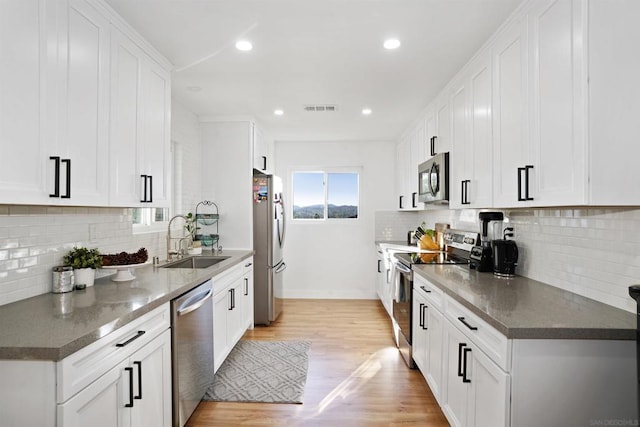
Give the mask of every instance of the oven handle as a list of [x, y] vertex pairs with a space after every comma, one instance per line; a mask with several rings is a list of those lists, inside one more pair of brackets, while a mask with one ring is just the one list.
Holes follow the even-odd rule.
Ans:
[[394, 264], [396, 268], [397, 269], [402, 272], [405, 273], [411, 273], [411, 269], [407, 267], [403, 264], [397, 261], [395, 261]]

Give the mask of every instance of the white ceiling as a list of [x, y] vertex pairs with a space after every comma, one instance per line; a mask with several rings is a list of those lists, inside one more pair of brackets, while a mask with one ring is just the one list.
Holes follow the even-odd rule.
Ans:
[[[468, 60], [522, 0], [106, 0], [109, 4], [175, 65], [172, 77], [173, 98], [199, 116], [253, 116], [278, 140], [394, 140]], [[337, 104], [337, 112], [305, 112], [302, 107], [307, 104]], [[233, 46], [240, 37], [251, 40], [254, 47], [251, 52], [240, 52]], [[390, 36], [400, 39], [402, 46], [394, 51], [386, 51], [381, 44]], [[361, 111], [365, 106], [374, 110], [370, 116], [362, 116]], [[284, 110], [284, 116], [275, 116], [272, 112], [277, 108]], [[200, 87], [200, 91], [192, 91], [189, 87]]]

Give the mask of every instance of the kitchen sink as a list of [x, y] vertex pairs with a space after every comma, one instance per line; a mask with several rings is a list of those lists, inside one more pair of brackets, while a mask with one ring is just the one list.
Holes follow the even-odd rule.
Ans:
[[164, 265], [162, 268], [179, 268], [196, 269], [200, 269], [207, 268], [218, 263], [230, 258], [229, 256], [223, 256], [201, 257], [193, 257], [187, 258]]

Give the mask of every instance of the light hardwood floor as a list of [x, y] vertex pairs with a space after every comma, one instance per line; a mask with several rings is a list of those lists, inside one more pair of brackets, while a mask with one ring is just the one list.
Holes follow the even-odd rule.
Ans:
[[302, 404], [276, 404], [209, 402], [201, 402], [187, 424], [190, 427], [229, 426], [424, 426], [432, 427], [449, 426], [424, 379], [418, 371], [408, 369], [394, 345], [389, 317], [378, 300], [285, 300], [283, 315], [269, 327], [257, 327], [244, 335], [244, 339], [259, 340], [311, 340], [308, 375]]

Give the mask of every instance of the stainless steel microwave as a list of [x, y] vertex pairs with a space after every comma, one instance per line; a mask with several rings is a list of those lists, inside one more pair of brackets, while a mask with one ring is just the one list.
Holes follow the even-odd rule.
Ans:
[[418, 167], [418, 198], [419, 202], [430, 203], [449, 203], [449, 153], [440, 153], [422, 163]]

